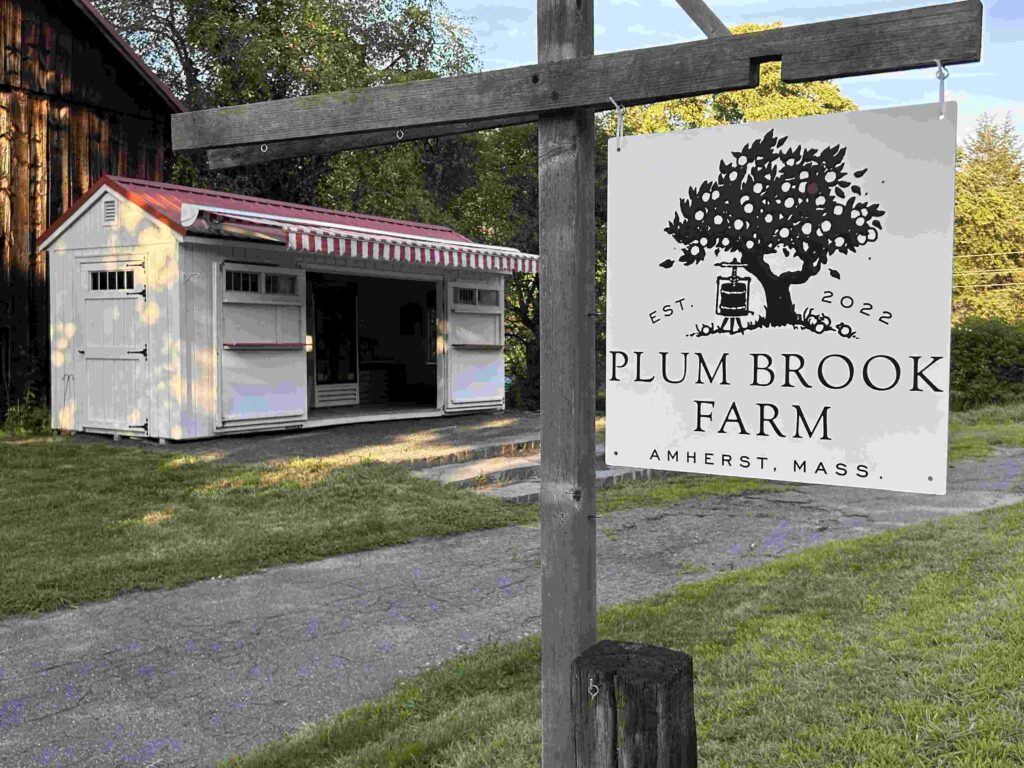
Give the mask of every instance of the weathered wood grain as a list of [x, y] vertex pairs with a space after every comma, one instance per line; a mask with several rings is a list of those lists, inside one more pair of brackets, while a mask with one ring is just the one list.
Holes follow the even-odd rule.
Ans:
[[[538, 131], [539, 242], [543, 265], [540, 277], [541, 467], [540, 501], [542, 590], [541, 623], [541, 698], [543, 737], [542, 768], [564, 768], [572, 764], [571, 661], [596, 640], [596, 520], [594, 464], [595, 450], [595, 277], [595, 143], [593, 110], [577, 109], [540, 116]], [[538, 60], [542, 63], [584, 64], [593, 53], [593, 0], [538, 0]]]
[[349, 150], [381, 146], [490, 129], [533, 122], [537, 120], [537, 114], [491, 120], [411, 128], [399, 138], [396, 129], [365, 134], [329, 136], [293, 141], [277, 142], [266, 145], [266, 151], [256, 144], [207, 151], [207, 158], [210, 169], [221, 169], [307, 155], [326, 154]]
[[12, 245], [10, 237], [6, 236], [10, 231], [12, 142], [13, 131], [11, 119], [11, 93], [0, 89], [0, 230], [5, 236], [0, 239], [0, 294], [0, 322], [10, 325], [9, 313], [11, 309], [9, 301], [11, 289], [12, 256], [11, 249]]
[[693, 661], [688, 654], [664, 648], [605, 640], [589, 648], [572, 662], [573, 715], [576, 768], [697, 768], [696, 724], [693, 695]]
[[731, 34], [729, 29], [703, 0], [675, 0], [679, 5], [708, 38], [727, 36]]
[[21, 53], [22, 43], [21, 39], [22, 13], [20, 5], [11, 3], [6, 9], [5, 22], [4, 69], [4, 83], [13, 88], [21, 88]]
[[175, 150], [195, 150], [346, 134], [366, 133], [539, 114], [571, 108], [605, 108], [610, 96], [627, 105], [756, 86], [760, 62], [781, 59], [783, 80], [793, 82], [934, 66], [935, 58], [952, 65], [981, 59], [981, 0], [965, 0], [955, 3], [763, 31], [675, 45], [619, 52], [577, 60], [549, 60], [536, 65], [453, 77], [172, 115], [172, 140]]

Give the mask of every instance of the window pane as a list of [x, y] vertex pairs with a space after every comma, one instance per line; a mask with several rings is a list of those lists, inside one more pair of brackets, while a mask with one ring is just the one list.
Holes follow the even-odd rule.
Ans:
[[91, 290], [98, 290], [99, 282], [99, 274], [94, 271], [90, 273], [91, 283]]
[[225, 290], [233, 292], [242, 292], [259, 293], [259, 274], [247, 272], [226, 271]]
[[266, 284], [265, 292], [268, 294], [293, 295], [297, 295], [297, 281], [296, 276], [269, 274], [265, 276]]
[[458, 288], [455, 297], [455, 303], [459, 304], [476, 305], [476, 293], [475, 289], [462, 288]]
[[123, 290], [125, 287], [125, 272], [120, 270], [117, 273], [117, 288]]
[[134, 289], [134, 270], [129, 270], [126, 274], [126, 286], [128, 290]]
[[482, 306], [493, 306], [495, 307], [499, 305], [499, 292], [496, 290], [486, 290], [482, 289], [478, 291], [478, 303]]

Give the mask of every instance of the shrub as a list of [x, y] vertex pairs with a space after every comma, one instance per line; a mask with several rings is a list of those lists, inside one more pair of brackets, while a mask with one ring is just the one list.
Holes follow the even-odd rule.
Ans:
[[951, 369], [951, 409], [963, 410], [1024, 400], [1024, 322], [1009, 323], [1004, 320], [973, 318], [953, 329]]
[[24, 437], [26, 436], [49, 435], [51, 428], [51, 421], [49, 408], [38, 403], [30, 390], [21, 401], [11, 406], [8, 410], [6, 416], [0, 426], [0, 433]]

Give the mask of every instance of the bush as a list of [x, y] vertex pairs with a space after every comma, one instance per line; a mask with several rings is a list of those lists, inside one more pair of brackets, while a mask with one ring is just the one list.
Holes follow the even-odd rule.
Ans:
[[38, 403], [32, 393], [28, 392], [22, 400], [9, 408], [0, 428], [0, 433], [23, 437], [28, 436], [49, 435], [51, 428], [51, 421], [49, 408]]
[[1024, 401], [1024, 322], [1009, 323], [999, 319], [972, 318], [953, 329], [951, 369], [951, 409], [964, 410], [993, 405]]

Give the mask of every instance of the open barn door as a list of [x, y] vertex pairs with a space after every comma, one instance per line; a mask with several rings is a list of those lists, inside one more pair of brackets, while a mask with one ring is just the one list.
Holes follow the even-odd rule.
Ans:
[[244, 428], [256, 425], [287, 425], [304, 421], [307, 417], [304, 285], [304, 272], [248, 264], [226, 263], [221, 265], [218, 285], [220, 311], [219, 324], [221, 429]]
[[491, 284], [475, 284], [461, 282], [448, 285], [447, 373], [448, 378], [446, 410], [453, 411], [490, 406], [503, 407], [504, 400], [503, 304], [501, 291]]

